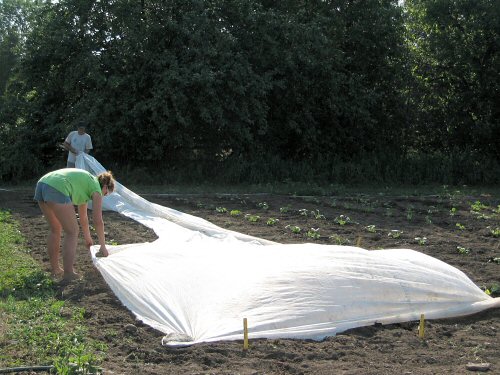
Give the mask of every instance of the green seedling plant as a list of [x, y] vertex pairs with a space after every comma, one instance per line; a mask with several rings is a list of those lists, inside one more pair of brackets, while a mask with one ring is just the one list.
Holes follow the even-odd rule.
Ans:
[[491, 219], [491, 216], [483, 212], [479, 212], [471, 211], [474, 216], [478, 219], [486, 220]]
[[265, 202], [260, 202], [259, 204], [258, 202], [258, 207], [261, 209], [266, 210], [270, 209], [269, 208], [268, 204]]
[[350, 223], [351, 221], [351, 220], [348, 216], [344, 215], [338, 215], [340, 216], [336, 217], [334, 221], [340, 225], [343, 226]]
[[464, 230], [466, 229], [464, 225], [460, 223], [456, 223], [456, 227], [460, 230]]
[[292, 233], [297, 234], [299, 234], [301, 232], [301, 228], [299, 226], [293, 225], [287, 225], [285, 228], [289, 229]]
[[465, 247], [459, 246], [457, 246], [457, 252], [462, 255], [466, 255], [470, 253], [470, 249]]
[[319, 209], [317, 209], [315, 210], [310, 212], [313, 217], [317, 220], [324, 220], [326, 219], [325, 216], [320, 213]]
[[231, 216], [239, 216], [243, 213], [239, 210], [235, 209], [236, 210], [231, 210], [230, 213]]
[[410, 221], [413, 219], [414, 213], [413, 206], [409, 206], [407, 209], [406, 214], [407, 220]]
[[308, 216], [308, 210], [304, 208], [305, 209], [299, 209], [299, 214], [302, 216]]
[[403, 232], [404, 231], [398, 230], [392, 230], [388, 233], [388, 237], [395, 239], [396, 239], [400, 238]]
[[225, 213], [227, 212], [227, 208], [223, 207], [216, 207], [216, 211], [219, 213]]
[[456, 207], [452, 207], [450, 210], [450, 216], [454, 216], [456, 215], [458, 210], [457, 209]]
[[485, 293], [491, 296], [495, 296], [499, 294], [500, 294], [500, 284], [496, 283], [493, 284], [487, 288], [486, 287]]
[[257, 215], [247, 214], [246, 213], [245, 218], [250, 222], [256, 222], [260, 221], [260, 216]]
[[482, 211], [482, 210], [487, 208], [489, 206], [487, 206], [483, 204], [479, 201], [475, 201], [477, 202], [472, 203], [470, 207], [471, 207], [471, 211], [478, 212]]
[[490, 262], [495, 263], [500, 265], [500, 257], [493, 257], [489, 259], [488, 262]]
[[268, 226], [272, 226], [276, 225], [279, 221], [279, 219], [273, 218], [269, 218], [266, 223]]
[[493, 228], [489, 227], [487, 228], [490, 229], [490, 232], [493, 237], [498, 238], [500, 237], [500, 227]]
[[343, 237], [336, 234], [333, 234], [329, 236], [330, 241], [334, 242], [337, 245], [346, 245], [350, 243], [350, 241], [346, 238]]
[[369, 226], [365, 226], [365, 228], [368, 232], [372, 233], [376, 233], [376, 226], [374, 225], [367, 225]]
[[425, 246], [427, 242], [427, 238], [425, 237], [415, 237], [415, 239], [420, 246]]
[[320, 238], [319, 228], [310, 228], [307, 233], [307, 237], [315, 240]]
[[288, 206], [280, 207], [280, 213], [288, 213], [290, 211], [291, 207], [290, 205], [286, 205]]
[[428, 210], [427, 208], [427, 212], [428, 214], [432, 214], [438, 212], [440, 211], [434, 206], [429, 206]]
[[426, 223], [430, 225], [431, 223], [432, 225], [432, 219], [430, 215], [426, 215], [425, 217]]

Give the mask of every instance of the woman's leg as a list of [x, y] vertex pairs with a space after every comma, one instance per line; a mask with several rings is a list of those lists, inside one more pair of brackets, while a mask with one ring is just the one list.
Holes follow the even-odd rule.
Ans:
[[56, 277], [63, 275], [64, 271], [60, 266], [59, 262], [60, 242], [61, 237], [62, 227], [59, 221], [55, 215], [51, 207], [45, 202], [39, 201], [38, 203], [41, 210], [50, 227], [50, 229], [47, 242], [48, 242], [48, 252], [51, 268], [52, 275]]
[[47, 202], [48, 205], [61, 225], [64, 232], [64, 239], [62, 248], [63, 260], [64, 278], [68, 280], [74, 279], [78, 277], [74, 270], [74, 265], [77, 245], [79, 230], [79, 226], [76, 217], [74, 208], [72, 204], [60, 204], [51, 202]]

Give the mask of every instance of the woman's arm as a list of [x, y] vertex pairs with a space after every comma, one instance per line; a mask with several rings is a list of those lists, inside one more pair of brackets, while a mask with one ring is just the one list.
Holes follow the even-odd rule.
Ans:
[[87, 248], [93, 245], [93, 241], [90, 232], [88, 217], [87, 210], [87, 204], [85, 203], [81, 205], [78, 205], [78, 211], [80, 220], [80, 224], [82, 228], [83, 233]]
[[105, 239], [104, 224], [102, 216], [102, 196], [98, 192], [94, 192], [92, 196], [93, 208], [92, 206], [93, 216], [93, 223], [96, 230], [99, 242], [100, 247], [100, 251], [104, 256], [108, 256], [108, 252], [106, 246]]

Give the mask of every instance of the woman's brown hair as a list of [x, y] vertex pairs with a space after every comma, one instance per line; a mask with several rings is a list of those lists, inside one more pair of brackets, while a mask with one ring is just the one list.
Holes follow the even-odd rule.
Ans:
[[101, 189], [105, 186], [107, 186], [109, 193], [113, 193], [115, 186], [115, 181], [113, 175], [111, 171], [107, 171], [102, 173], [97, 176]]

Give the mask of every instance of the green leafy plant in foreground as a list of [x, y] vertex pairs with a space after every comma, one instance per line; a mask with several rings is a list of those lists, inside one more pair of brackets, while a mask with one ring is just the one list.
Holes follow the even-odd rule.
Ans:
[[425, 237], [415, 237], [415, 239], [420, 246], [422, 246], [426, 245], [427, 241], [427, 238]]
[[271, 226], [276, 225], [279, 221], [279, 219], [273, 218], [269, 218], [266, 223], [267, 225]]
[[398, 230], [392, 230], [388, 233], [388, 237], [395, 239], [396, 239], [400, 238], [403, 232], [404, 231]]
[[463, 247], [461, 246], [457, 246], [457, 251], [459, 254], [466, 255], [470, 253], [470, 249], [468, 248]]
[[260, 221], [260, 216], [257, 215], [247, 214], [246, 213], [245, 218], [250, 222], [256, 222]]
[[374, 225], [369, 225], [365, 227], [366, 230], [371, 233], [376, 233], [376, 226]]
[[231, 216], [240, 216], [242, 212], [239, 210], [231, 210], [230, 213]]
[[293, 225], [295, 226], [289, 225], [288, 225], [284, 228], [290, 229], [293, 233], [298, 234], [301, 232], [301, 228], [299, 226]]
[[307, 235], [308, 238], [315, 239], [315, 240], [320, 238], [319, 228], [312, 228], [308, 230]]
[[338, 215], [340, 216], [336, 217], [334, 221], [340, 225], [343, 226], [350, 223], [351, 221], [351, 220], [348, 216], [344, 215]]
[[56, 299], [52, 281], [48, 275], [42, 271], [24, 249], [24, 242], [17, 225], [5, 211], [0, 211], [0, 312], [2, 323], [0, 333], [0, 367], [16, 367], [34, 364], [53, 366], [57, 374], [97, 374], [102, 371], [97, 367], [106, 348], [104, 344], [91, 340], [87, 336], [83, 309], [74, 307]]

